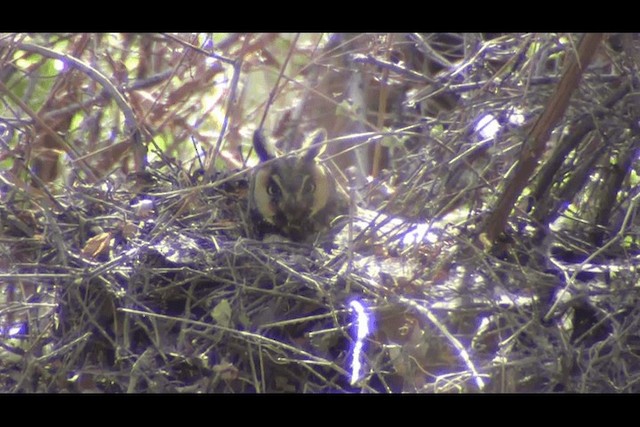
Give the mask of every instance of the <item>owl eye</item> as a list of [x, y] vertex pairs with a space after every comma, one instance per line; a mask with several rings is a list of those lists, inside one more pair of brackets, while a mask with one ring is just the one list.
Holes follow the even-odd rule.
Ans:
[[279, 196], [281, 192], [280, 188], [278, 184], [272, 180], [270, 180], [268, 185], [267, 188], [267, 193], [271, 196], [275, 196], [273, 197]]
[[308, 193], [312, 193], [315, 192], [316, 186], [314, 182], [312, 181], [306, 181], [304, 184], [304, 192]]

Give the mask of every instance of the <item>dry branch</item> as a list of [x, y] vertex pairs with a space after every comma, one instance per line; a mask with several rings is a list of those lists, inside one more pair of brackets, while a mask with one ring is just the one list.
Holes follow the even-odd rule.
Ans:
[[483, 240], [491, 245], [505, 229], [507, 219], [522, 191], [528, 183], [531, 176], [537, 167], [552, 131], [564, 114], [568, 106], [571, 96], [576, 89], [581, 77], [601, 43], [603, 34], [585, 34], [582, 39], [575, 54], [569, 56], [567, 65], [562, 77], [542, 114], [535, 123], [531, 131], [523, 143], [519, 160], [512, 176], [507, 178], [507, 184], [497, 203], [496, 207], [486, 220], [482, 233], [486, 236]]

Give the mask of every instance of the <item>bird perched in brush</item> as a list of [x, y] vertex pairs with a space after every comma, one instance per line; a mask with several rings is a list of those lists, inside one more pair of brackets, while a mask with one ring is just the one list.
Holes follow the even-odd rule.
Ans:
[[349, 212], [349, 200], [347, 195], [337, 183], [330, 170], [318, 161], [318, 157], [325, 146], [326, 134], [324, 130], [319, 130], [310, 135], [303, 145], [302, 151], [297, 155], [278, 155], [259, 130], [254, 133], [253, 146], [261, 162], [251, 174], [249, 200], [249, 216], [254, 237], [261, 239], [268, 234], [277, 234], [297, 242], [312, 242], [322, 233], [331, 228], [335, 220]]

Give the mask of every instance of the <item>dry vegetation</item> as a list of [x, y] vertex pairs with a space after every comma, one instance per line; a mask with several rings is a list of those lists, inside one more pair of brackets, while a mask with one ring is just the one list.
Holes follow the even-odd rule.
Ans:
[[[639, 37], [633, 34], [582, 35], [562, 34], [225, 34], [3, 34], [0, 39], [0, 391], [13, 392], [639, 392], [640, 369], [637, 195]], [[324, 127], [329, 137], [325, 160], [354, 199], [350, 221], [336, 241], [310, 245], [278, 240], [255, 241], [247, 237], [246, 209], [249, 173], [256, 160], [250, 146], [251, 133], [260, 126], [287, 153], [310, 131]], [[364, 339], [362, 375], [352, 381], [351, 368], [357, 323], [352, 301], [360, 301], [374, 321], [371, 333]], [[428, 227], [430, 235], [408, 239]]]

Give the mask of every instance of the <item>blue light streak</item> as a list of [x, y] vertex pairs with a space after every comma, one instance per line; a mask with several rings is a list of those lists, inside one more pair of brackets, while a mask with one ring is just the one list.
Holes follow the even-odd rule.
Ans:
[[364, 344], [364, 340], [370, 333], [370, 319], [368, 314], [364, 305], [357, 300], [353, 300], [349, 304], [350, 307], [355, 314], [355, 343], [352, 352], [351, 375], [350, 383], [353, 385], [359, 381], [361, 377], [362, 364], [361, 359], [361, 355]]

